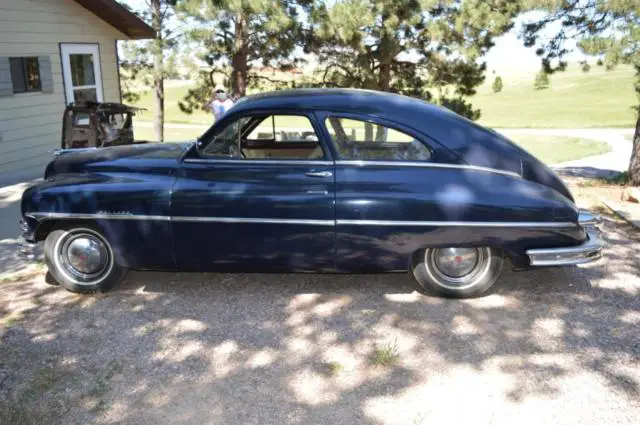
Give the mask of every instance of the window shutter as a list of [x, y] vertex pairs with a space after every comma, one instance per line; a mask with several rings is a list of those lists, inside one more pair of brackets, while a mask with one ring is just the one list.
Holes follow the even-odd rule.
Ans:
[[51, 61], [49, 56], [39, 56], [38, 59], [40, 75], [41, 87], [41, 91], [44, 93], [52, 93], [54, 89]]
[[9, 96], [13, 96], [13, 89], [11, 77], [10, 64], [9, 57], [0, 57], [0, 97]]

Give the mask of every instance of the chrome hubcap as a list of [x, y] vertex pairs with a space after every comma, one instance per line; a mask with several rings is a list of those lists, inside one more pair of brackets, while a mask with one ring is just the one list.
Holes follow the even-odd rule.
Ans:
[[93, 235], [85, 234], [80, 234], [67, 239], [60, 248], [60, 252], [62, 263], [67, 272], [79, 279], [85, 281], [94, 279], [102, 274], [108, 266], [109, 260], [109, 254], [107, 248], [102, 240]]
[[478, 263], [479, 254], [477, 248], [459, 248], [451, 247], [449, 248], [437, 249], [434, 256], [435, 258], [435, 264], [441, 273], [453, 278], [459, 278], [471, 273]]
[[449, 247], [447, 248], [439, 248], [427, 250], [425, 257], [428, 272], [435, 283], [448, 289], [461, 290], [475, 285], [488, 272], [491, 265], [491, 256], [490, 249], [486, 247], [473, 248]]

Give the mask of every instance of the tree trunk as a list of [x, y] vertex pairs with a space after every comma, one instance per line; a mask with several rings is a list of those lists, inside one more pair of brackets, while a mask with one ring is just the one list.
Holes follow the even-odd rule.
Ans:
[[[382, 34], [379, 47], [379, 62], [380, 60], [378, 79], [378, 90], [387, 92], [390, 91], [391, 77], [391, 63], [393, 59], [392, 36], [385, 27], [385, 22], [388, 16], [382, 15]], [[375, 141], [386, 141], [386, 131], [385, 127], [378, 125], [376, 129]]]
[[231, 80], [232, 88], [232, 95], [235, 99], [246, 95], [247, 77], [248, 69], [247, 60], [248, 56], [247, 35], [247, 28], [244, 14], [239, 12], [236, 16], [234, 33], [235, 37], [234, 42], [234, 49], [232, 59], [232, 76]]
[[392, 49], [392, 42], [393, 44], [392, 36], [385, 27], [385, 22], [387, 18], [384, 14], [382, 17], [382, 32], [378, 51], [379, 57], [378, 89], [381, 91], [390, 91], [391, 75]]
[[156, 37], [152, 42], [153, 49], [152, 49], [154, 69], [153, 69], [155, 104], [153, 123], [157, 141], [164, 142], [164, 100], [163, 67], [163, 56], [162, 21], [161, 0], [151, 0], [152, 26], [156, 33]]
[[635, 131], [633, 139], [633, 144], [631, 157], [628, 171], [629, 177], [629, 183], [633, 186], [640, 186], [640, 113], [639, 113], [636, 124]]

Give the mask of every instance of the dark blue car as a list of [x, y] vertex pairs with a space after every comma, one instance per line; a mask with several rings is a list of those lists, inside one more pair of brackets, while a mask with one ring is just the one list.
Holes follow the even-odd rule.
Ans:
[[464, 297], [482, 294], [496, 281], [507, 256], [516, 269], [586, 263], [600, 258], [602, 246], [595, 216], [576, 208], [571, 193], [554, 173], [533, 156], [495, 132], [479, 126], [443, 108], [411, 98], [378, 92], [353, 90], [295, 90], [255, 95], [242, 100], [193, 144], [153, 144], [62, 152], [46, 168], [45, 181], [26, 190], [22, 200], [23, 238], [31, 244], [42, 240], [51, 277], [67, 289], [80, 293], [106, 290], [122, 279], [128, 269], [243, 272], [319, 272], [360, 273], [409, 271], [422, 288], [446, 296]]

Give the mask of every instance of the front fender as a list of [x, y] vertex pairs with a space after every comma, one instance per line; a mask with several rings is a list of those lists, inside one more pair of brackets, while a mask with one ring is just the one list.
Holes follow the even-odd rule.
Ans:
[[32, 228], [35, 240], [43, 240], [50, 231], [59, 226], [72, 226], [90, 223], [98, 227], [113, 246], [119, 264], [132, 268], [155, 268], [168, 269], [173, 268], [173, 244], [170, 221], [170, 195], [174, 177], [167, 174], [117, 173], [79, 173], [57, 175], [26, 190], [22, 198], [22, 217]]

